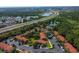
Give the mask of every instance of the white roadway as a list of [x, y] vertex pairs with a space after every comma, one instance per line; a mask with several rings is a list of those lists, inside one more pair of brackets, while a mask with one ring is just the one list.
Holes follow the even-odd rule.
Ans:
[[13, 30], [14, 29], [22, 27], [26, 25], [30, 25], [36, 23], [48, 20], [57, 16], [57, 14], [53, 14], [53, 15], [46, 17], [36, 20], [23, 23], [17, 24], [3, 28], [0, 29], [0, 33], [2, 33]]

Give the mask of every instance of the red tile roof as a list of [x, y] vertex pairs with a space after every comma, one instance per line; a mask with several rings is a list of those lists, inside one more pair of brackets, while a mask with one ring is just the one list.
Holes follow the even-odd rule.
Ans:
[[67, 42], [67, 41], [62, 35], [58, 35], [60, 34], [56, 31], [54, 31], [54, 35], [55, 34], [57, 39], [62, 42], [64, 43], [64, 48], [67, 49], [68, 52], [72, 53], [76, 53], [77, 51], [77, 49], [73, 47], [74, 46]]
[[71, 53], [76, 53], [77, 52], [76, 48], [74, 48], [71, 44], [67, 42], [68, 43], [64, 43], [64, 48], [66, 49]]
[[19, 35], [20, 36], [15, 36], [16, 39], [24, 42], [28, 42], [26, 41], [29, 40], [24, 37]]
[[40, 36], [41, 40], [42, 38], [46, 38], [46, 36], [44, 32], [40, 32]]
[[13, 50], [12, 46], [9, 45], [4, 43], [0, 42], [0, 48], [4, 50], [6, 52], [11, 52]]
[[59, 35], [57, 37], [58, 40], [64, 42], [65, 40], [65, 38], [63, 36]]
[[41, 39], [39, 40], [35, 41], [42, 44], [46, 44], [48, 42], [46, 41], [45, 41]]

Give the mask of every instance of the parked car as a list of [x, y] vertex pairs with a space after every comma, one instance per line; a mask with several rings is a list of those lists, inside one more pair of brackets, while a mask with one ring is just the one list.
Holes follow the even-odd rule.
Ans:
[[40, 48], [40, 44], [36, 44], [38, 43], [34, 44], [33, 48], [35, 49], [39, 49]]
[[52, 39], [53, 35], [51, 33], [47, 33], [47, 35], [48, 39]]

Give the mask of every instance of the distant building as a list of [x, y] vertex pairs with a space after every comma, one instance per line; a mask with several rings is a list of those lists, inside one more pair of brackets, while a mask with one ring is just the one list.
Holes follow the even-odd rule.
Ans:
[[28, 21], [32, 18], [29, 16], [26, 17], [27, 21]]
[[37, 16], [31, 16], [31, 18], [40, 18]]
[[39, 16], [28, 16], [27, 15], [26, 20], [29, 21], [39, 18]]
[[19, 16], [18, 16], [15, 18], [17, 22], [19, 22], [23, 23], [23, 18]]
[[41, 14], [41, 16], [48, 16], [52, 15], [52, 12], [48, 12]]

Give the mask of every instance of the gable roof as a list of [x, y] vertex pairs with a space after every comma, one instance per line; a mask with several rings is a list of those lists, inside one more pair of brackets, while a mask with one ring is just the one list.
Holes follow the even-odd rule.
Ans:
[[24, 37], [20, 35], [19, 36], [15, 36], [16, 39], [21, 41], [26, 42], [27, 40], [29, 40]]
[[46, 41], [41, 39], [39, 40], [35, 41], [42, 44], [46, 44], [48, 42]]
[[67, 42], [68, 43], [64, 43], [64, 47], [70, 52], [72, 53], [76, 53], [77, 52], [76, 48], [74, 48], [71, 44]]
[[39, 35], [41, 39], [44, 38], [46, 38], [46, 36], [44, 32], [40, 32], [40, 35]]
[[4, 50], [6, 52], [11, 52], [13, 50], [12, 46], [9, 45], [2, 42], [0, 42], [0, 48]]
[[65, 40], [65, 39], [62, 35], [58, 35], [57, 38], [58, 40], [64, 42]]

